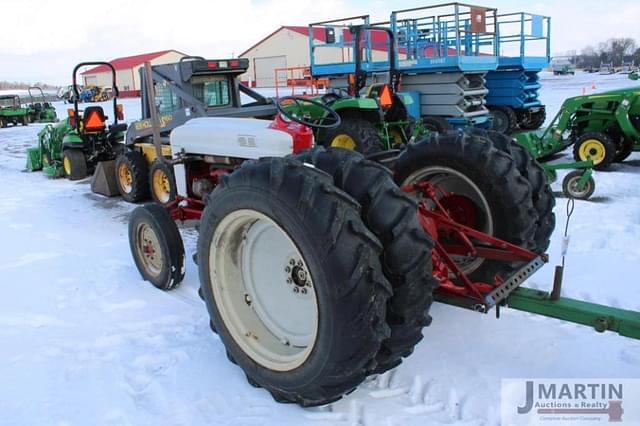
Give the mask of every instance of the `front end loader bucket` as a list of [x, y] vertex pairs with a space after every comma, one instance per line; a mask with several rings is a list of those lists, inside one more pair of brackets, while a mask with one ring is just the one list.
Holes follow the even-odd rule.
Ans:
[[98, 163], [91, 180], [91, 188], [92, 192], [109, 197], [120, 195], [117, 185], [115, 167], [115, 160], [111, 160], [109, 161], [103, 161]]
[[36, 147], [27, 149], [27, 164], [26, 166], [27, 170], [32, 172], [41, 170], [43, 166], [42, 164], [40, 150], [40, 149]]

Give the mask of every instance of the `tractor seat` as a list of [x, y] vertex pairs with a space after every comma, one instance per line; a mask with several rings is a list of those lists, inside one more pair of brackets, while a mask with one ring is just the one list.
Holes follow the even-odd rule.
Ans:
[[85, 109], [83, 115], [83, 123], [85, 131], [97, 131], [104, 130], [105, 126], [105, 122], [107, 118], [104, 114], [104, 110], [99, 106], [90, 106]]
[[119, 124], [114, 124], [109, 126], [109, 131], [110, 133], [123, 132], [127, 130], [127, 124], [125, 123], [117, 123]]

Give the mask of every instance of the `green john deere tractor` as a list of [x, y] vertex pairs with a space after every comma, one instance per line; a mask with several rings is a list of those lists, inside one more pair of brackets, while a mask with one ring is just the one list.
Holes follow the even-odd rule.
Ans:
[[575, 168], [580, 169], [570, 173], [563, 183], [563, 189], [575, 198], [586, 199], [593, 193], [594, 187], [590, 169], [592, 165], [596, 170], [606, 169], [614, 162], [622, 162], [635, 150], [640, 150], [640, 86], [590, 95], [573, 97], [566, 99], [559, 111], [547, 128], [532, 132], [518, 133], [515, 139], [538, 159], [544, 160], [572, 146], [575, 163], [545, 164], [548, 173], [553, 175], [557, 169]]
[[[349, 86], [335, 89], [322, 96], [312, 99], [330, 107], [341, 117], [341, 123], [338, 127], [322, 128], [316, 131], [316, 140], [319, 145], [354, 150], [366, 155], [401, 147], [439, 128], [438, 123], [433, 123], [427, 118], [421, 119], [419, 109], [420, 101], [418, 92], [403, 93], [398, 91], [400, 80], [400, 74], [395, 67], [395, 37], [389, 28], [367, 25], [356, 25], [349, 27], [355, 44], [361, 43], [371, 31], [387, 32], [390, 46], [388, 50], [388, 68], [377, 71], [386, 71], [389, 77], [388, 83], [376, 83], [367, 85], [368, 72], [364, 68], [362, 53], [359, 48], [354, 50], [354, 71], [344, 83]], [[326, 111], [310, 103], [298, 104], [293, 103], [286, 108], [295, 115], [305, 115], [317, 120], [323, 120]]]
[[[45, 95], [40, 87], [35, 86], [28, 88], [28, 91], [30, 99], [30, 103], [28, 106], [29, 121], [37, 123], [54, 123], [59, 121], [57, 115], [55, 108], [53, 107], [51, 103], [47, 102]], [[39, 97], [36, 92], [36, 96], [31, 92], [36, 90], [39, 91]]]
[[20, 97], [17, 95], [0, 95], [0, 128], [6, 127], [10, 124], [15, 126], [19, 124], [25, 126], [29, 123], [28, 109], [23, 107], [22, 108]]
[[[48, 125], [38, 133], [38, 146], [27, 150], [27, 169], [31, 171], [43, 170], [46, 175], [52, 177], [60, 177], [65, 176], [72, 181], [82, 179], [91, 174], [99, 162], [113, 160], [123, 148], [124, 133], [127, 128], [127, 124], [117, 122], [124, 119], [122, 105], [117, 104], [118, 90], [116, 84], [116, 73], [114, 68], [109, 62], [84, 62], [77, 65], [73, 70], [74, 108], [68, 110], [68, 117], [56, 125]], [[91, 106], [79, 111], [78, 104], [79, 95], [76, 80], [76, 73], [82, 66], [104, 65], [110, 68], [112, 73], [113, 101], [113, 124], [106, 126], [107, 119], [101, 106]]]

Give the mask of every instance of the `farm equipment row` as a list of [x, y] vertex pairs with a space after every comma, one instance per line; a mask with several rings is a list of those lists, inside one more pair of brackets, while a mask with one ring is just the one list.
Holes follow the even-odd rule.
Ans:
[[[39, 135], [39, 146], [28, 151], [29, 169], [80, 179], [95, 171], [91, 190], [108, 195], [120, 194], [129, 201], [155, 200], [133, 210], [128, 223], [131, 254], [142, 277], [161, 290], [173, 290], [184, 280], [186, 255], [177, 222], [198, 222], [199, 238], [194, 260], [198, 266], [201, 296], [209, 313], [212, 330], [219, 335], [230, 360], [242, 369], [251, 385], [267, 389], [276, 400], [308, 406], [329, 404], [355, 389], [368, 376], [392, 369], [411, 353], [432, 319], [428, 312], [433, 300], [483, 313], [510, 307], [640, 339], [640, 313], [560, 297], [563, 267], [557, 267], [553, 287], [548, 293], [520, 286], [549, 260], [546, 254], [555, 225], [554, 198], [548, 183], [551, 172], [533, 158], [552, 155], [556, 145], [620, 125], [623, 110], [634, 127], [637, 95], [619, 98], [612, 115], [597, 102], [570, 103], [538, 138], [519, 143], [504, 134], [484, 129], [438, 131], [437, 126], [452, 123], [423, 116], [423, 95], [416, 91], [401, 91], [402, 66], [397, 67], [395, 30], [366, 24], [347, 28], [351, 43], [357, 47], [384, 33], [389, 63], [375, 63], [365, 49], [354, 49], [353, 66], [345, 67], [345, 85], [316, 98], [285, 97], [269, 100], [237, 82], [248, 66], [246, 59], [212, 60], [191, 56], [175, 64], [143, 67], [142, 75], [142, 119], [126, 127], [117, 97], [116, 73], [109, 63], [81, 63], [73, 71], [74, 107], [63, 122], [45, 127]], [[110, 127], [101, 107], [91, 106], [79, 111], [76, 73], [82, 65], [108, 65], [112, 71], [113, 123]], [[478, 54], [484, 38], [452, 38], [459, 52], [464, 44], [471, 62], [491, 61]], [[584, 171], [570, 189], [583, 191], [596, 155], [587, 149]], [[465, 66], [466, 57], [449, 58], [436, 66]], [[403, 67], [428, 66], [430, 59], [417, 56]], [[405, 47], [410, 47], [411, 34], [417, 34], [406, 21]], [[254, 102], [242, 104], [241, 93], [252, 98]]]
[[[154, 203], [135, 208], [129, 220], [129, 240], [133, 257], [142, 277], [164, 291], [176, 288], [184, 278], [186, 253], [175, 221], [199, 221], [199, 239], [194, 260], [198, 265], [201, 295], [209, 312], [212, 330], [220, 336], [230, 360], [244, 371], [251, 386], [266, 388], [277, 401], [310, 406], [331, 403], [356, 388], [368, 375], [381, 373], [397, 366], [422, 338], [422, 328], [430, 323], [429, 308], [433, 300], [485, 313], [504, 306], [592, 326], [599, 331], [611, 330], [632, 338], [640, 338], [640, 314], [560, 297], [562, 267], [558, 267], [553, 290], [548, 293], [519, 286], [549, 260], [544, 253], [554, 228], [553, 197], [542, 169], [522, 147], [500, 133], [477, 130], [436, 133], [400, 149], [379, 151], [369, 157], [343, 148], [313, 148], [313, 130], [340, 127], [342, 118], [330, 107], [305, 98], [287, 97], [276, 102], [278, 113], [273, 120], [209, 117], [197, 117], [173, 129], [169, 136], [173, 154], [165, 158], [160, 133], [162, 123], [149, 101], [152, 138], [158, 159], [174, 170], [178, 195], [164, 206]], [[312, 108], [321, 109], [322, 121], [297, 113]], [[151, 88], [151, 65], [146, 64], [148, 92]]]

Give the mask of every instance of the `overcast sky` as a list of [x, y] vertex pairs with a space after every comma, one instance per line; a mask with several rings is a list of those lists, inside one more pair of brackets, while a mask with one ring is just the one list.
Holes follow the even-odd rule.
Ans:
[[[365, 14], [370, 14], [374, 20], [387, 20], [391, 10], [434, 4], [430, 2], [413, 0], [210, 0], [185, 1], [170, 0], [112, 0], [97, 2], [58, 0], [0, 0], [1, 19], [0, 30], [0, 79], [30, 82], [41, 81], [56, 84], [70, 84], [70, 72], [77, 62], [91, 60], [109, 60], [117, 57], [168, 49], [176, 49], [189, 54], [212, 58], [236, 55], [282, 25], [305, 25], [313, 21]], [[522, 10], [552, 16], [552, 53], [562, 53], [572, 49], [579, 50], [589, 44], [593, 45], [612, 37], [632, 37], [640, 42], [640, 0], [570, 0], [566, 1], [534, 0], [517, 1], [491, 0], [477, 4], [498, 8], [500, 12], [517, 12]]]

